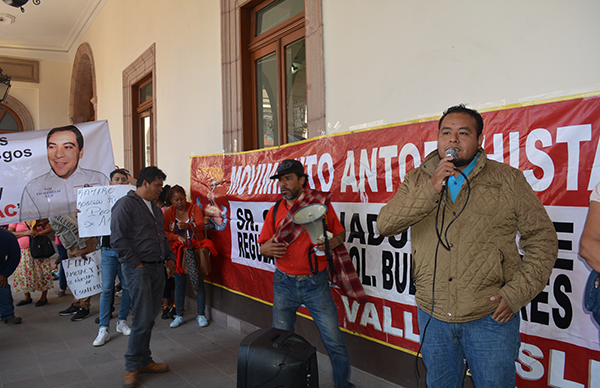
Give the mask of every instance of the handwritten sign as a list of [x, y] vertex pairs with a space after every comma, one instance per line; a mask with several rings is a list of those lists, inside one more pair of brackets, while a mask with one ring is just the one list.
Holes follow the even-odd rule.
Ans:
[[101, 251], [98, 250], [86, 255], [87, 259], [79, 257], [62, 260], [63, 269], [65, 273], [68, 285], [75, 299], [80, 299], [100, 293], [102, 289], [101, 274]]
[[129, 190], [136, 189], [132, 186], [128, 185], [113, 185], [111, 186], [99, 186], [82, 188], [78, 189], [77, 200], [77, 208], [80, 212], [78, 215], [79, 237], [89, 237], [110, 235], [111, 208], [117, 200], [126, 195]]

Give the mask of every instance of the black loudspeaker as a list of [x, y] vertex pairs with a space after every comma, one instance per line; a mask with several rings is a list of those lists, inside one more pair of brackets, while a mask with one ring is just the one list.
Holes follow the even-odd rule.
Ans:
[[237, 388], [319, 388], [316, 349], [310, 343], [300, 336], [288, 331], [272, 328], [266, 328], [255, 331], [243, 339], [240, 344], [237, 377]]

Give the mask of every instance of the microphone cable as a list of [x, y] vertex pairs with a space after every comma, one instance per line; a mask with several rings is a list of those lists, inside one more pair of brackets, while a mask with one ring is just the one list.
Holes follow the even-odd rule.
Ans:
[[[470, 197], [471, 188], [470, 187], [470, 183], [466, 175], [460, 170], [456, 168], [455, 167], [455, 171], [458, 171], [464, 178], [467, 185], [468, 190], [467, 191], [467, 197], [465, 201], [465, 203], [460, 211], [452, 220], [448, 225], [448, 227], [447, 227], [444, 235], [447, 248], [448, 251], [449, 249], [449, 245], [447, 235], [449, 229], [453, 222], [461, 215], [464, 210], [465, 209]], [[446, 194], [446, 201], [447, 203], [447, 192]], [[439, 238], [439, 234], [438, 232], [438, 236]], [[445, 212], [445, 207], [444, 210]], [[443, 227], [443, 222], [442, 225]], [[445, 204], [446, 207], [446, 203]]]
[[[434, 267], [432, 285], [432, 298], [430, 315], [420, 336], [420, 344], [415, 361], [415, 367], [417, 378], [418, 387], [421, 388], [421, 379], [418, 361], [424, 341], [427, 328], [433, 315], [435, 300], [435, 287], [437, 270], [437, 266], [439, 247], [441, 244], [446, 250], [450, 251], [450, 245], [448, 241], [447, 234], [450, 227], [463, 212], [470, 198], [470, 194], [471, 190], [470, 183], [466, 175], [459, 169], [455, 168], [464, 178], [468, 189], [465, 203], [458, 214], [451, 220], [444, 233], [444, 226], [446, 207], [447, 209], [448, 194], [449, 190], [446, 185], [443, 185], [438, 203], [435, 220], [435, 226], [438, 239], [435, 252], [434, 261]], [[438, 222], [440, 207], [441, 209], [442, 198], [444, 198], [444, 208], [442, 213], [441, 228], [438, 228]], [[444, 234], [445, 244], [442, 240], [441, 230]]]

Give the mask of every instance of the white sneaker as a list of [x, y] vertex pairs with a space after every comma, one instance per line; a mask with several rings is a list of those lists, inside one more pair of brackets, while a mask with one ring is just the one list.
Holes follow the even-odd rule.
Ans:
[[184, 317], [175, 315], [173, 322], [170, 325], [171, 328], [176, 328], [183, 324], [184, 322], [183, 318]]
[[97, 338], [93, 341], [93, 346], [101, 346], [105, 344], [105, 342], [109, 341], [110, 340], [110, 336], [108, 331], [105, 327], [101, 327], [99, 330]]
[[205, 327], [209, 325], [207, 318], [205, 316], [199, 315], [198, 317], [197, 315], [197, 320], [200, 327]]
[[123, 335], [128, 336], [131, 334], [131, 329], [128, 325], [126, 320], [119, 320], [116, 326], [116, 330], [118, 333], [122, 333]]

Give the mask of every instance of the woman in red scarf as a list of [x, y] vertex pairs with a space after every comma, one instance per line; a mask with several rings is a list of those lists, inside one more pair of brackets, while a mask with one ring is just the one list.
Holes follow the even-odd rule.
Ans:
[[187, 282], [187, 276], [189, 275], [193, 290], [196, 296], [197, 310], [197, 320], [200, 327], [208, 326], [208, 321], [205, 316], [205, 291], [203, 277], [198, 271], [198, 261], [194, 259], [194, 253], [192, 249], [184, 249], [195, 241], [205, 239], [204, 213], [200, 207], [187, 201], [185, 190], [179, 184], [170, 188], [168, 195], [172, 205], [164, 213], [164, 228], [172, 249], [176, 256], [177, 268], [174, 276], [175, 282], [175, 302], [176, 314], [170, 327], [175, 328], [183, 324], [185, 293]]

